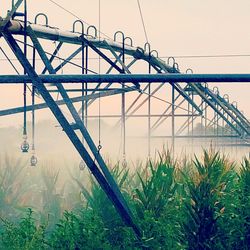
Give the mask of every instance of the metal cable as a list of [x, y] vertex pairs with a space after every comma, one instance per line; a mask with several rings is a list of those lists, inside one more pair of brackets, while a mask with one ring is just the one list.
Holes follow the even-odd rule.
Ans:
[[[160, 56], [157, 58], [163, 59], [167, 59], [171, 57], [182, 59], [188, 58], [192, 59], [207, 58], [226, 58], [243, 57], [250, 57], [250, 54], [227, 54], [223, 55], [189, 55], [165, 56]], [[88, 59], [93, 60], [99, 60], [99, 58], [97, 57], [91, 57]], [[76, 57], [71, 60], [81, 60], [81, 58], [80, 57]], [[11, 61], [18, 61], [18, 59], [14, 58], [10, 58]], [[132, 59], [135, 57], [129, 56], [125, 57], [128, 59]], [[0, 58], [0, 61], [5, 61], [8, 59], [2, 58]], [[114, 57], [110, 57], [110, 59], [117, 59]], [[41, 59], [39, 58], [35, 59], [41, 61]]]
[[2, 59], [3, 60], [7, 60], [11, 65], [17, 74], [20, 75], [20, 74], [15, 66], [12, 61], [12, 58], [11, 60], [2, 48], [1, 46], [0, 49], [3, 54], [6, 58]]
[[[250, 57], [250, 54], [220, 54], [216, 55], [184, 55], [174, 56], [174, 58], [225, 58], [240, 57]], [[163, 58], [165, 58], [164, 56]]]
[[140, 0], [137, 0], [137, 2], [139, 10], [142, 23], [143, 27], [146, 40], [147, 44], [148, 42], [148, 37], [145, 24], [143, 16], [141, 7], [140, 2]]

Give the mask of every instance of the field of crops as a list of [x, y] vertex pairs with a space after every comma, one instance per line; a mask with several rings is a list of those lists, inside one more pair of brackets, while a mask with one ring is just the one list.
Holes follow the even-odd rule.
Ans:
[[[161, 153], [156, 160], [143, 164], [138, 163], [133, 166], [108, 163], [143, 233], [143, 237], [138, 239], [130, 228], [126, 227], [99, 186], [90, 176], [86, 168], [81, 173], [77, 166], [71, 166], [68, 172], [58, 171], [53, 164], [32, 169], [18, 159], [5, 156], [1, 156], [0, 169], [0, 249], [136, 249], [249, 249], [250, 244], [250, 158], [243, 158], [241, 164], [233, 163], [225, 157], [212, 151], [204, 151], [202, 159], [198, 159], [194, 156], [193, 160], [173, 160], [168, 152]], [[62, 175], [70, 176], [62, 180]]]

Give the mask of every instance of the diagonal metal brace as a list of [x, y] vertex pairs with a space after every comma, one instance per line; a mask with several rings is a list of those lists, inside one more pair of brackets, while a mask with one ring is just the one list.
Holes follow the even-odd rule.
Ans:
[[[97, 99], [101, 97], [110, 96], [120, 94], [126, 92], [135, 91], [135, 89], [129, 88], [130, 89], [126, 88], [128, 89], [112, 90], [107, 91], [100, 93], [92, 94], [84, 96], [70, 98], [70, 100], [72, 103], [84, 101], [89, 100], [93, 100]], [[17, 108], [12, 108], [4, 110], [0, 110], [0, 116], [4, 116], [16, 114], [24, 112], [24, 107], [15, 107]], [[39, 104], [26, 106], [25, 110], [27, 111], [38, 110], [44, 109], [49, 107], [48, 106], [47, 103], [41, 103]], [[59, 105], [64, 105], [65, 103], [65, 101], [64, 100], [63, 100], [56, 101], [56, 104]]]
[[[113, 193], [110, 198], [113, 202], [114, 205], [121, 216], [126, 223], [133, 228], [135, 232], [140, 234], [139, 230], [134, 221], [133, 215], [128, 206], [117, 185], [103, 160], [83, 123], [76, 110], [72, 104], [68, 95], [63, 86], [63, 85], [58, 84], [57, 87], [65, 102], [74, 119], [87, 143], [88, 143], [90, 149], [94, 155], [96, 160], [98, 163], [104, 176], [103, 176]], [[27, 27], [27, 31], [32, 41], [40, 56], [47, 68], [49, 73], [54, 74], [56, 73], [49, 61], [43, 49], [30, 26]], [[71, 140], [72, 132], [72, 127], [70, 127], [70, 133], [67, 133], [67, 129], [68, 121], [66, 126], [61, 124], [62, 127]], [[109, 192], [102, 186], [107, 195], [109, 196]], [[73, 143], [76, 148], [77, 148], [79, 141], [77, 143]], [[83, 156], [82, 157], [86, 163], [89, 167], [88, 161], [87, 163]], [[82, 143], [80, 141], [82, 147], [86, 150]], [[82, 155], [81, 150], [79, 153]], [[74, 135], [76, 133], [73, 131]], [[77, 139], [79, 139], [76, 134]], [[96, 168], [98, 168], [95, 163]], [[60, 122], [58, 118], [59, 124]]]
[[103, 175], [90, 155], [76, 134], [58, 106], [36, 73], [22, 51], [13, 37], [8, 31], [2, 33], [5, 39], [16, 56], [28, 74], [32, 79], [33, 84], [34, 84], [52, 112], [66, 133], [78, 152], [81, 156], [100, 185], [114, 205], [120, 215], [126, 224], [134, 229], [134, 231], [140, 238], [141, 234], [140, 231], [136, 224], [135, 225], [134, 219], [121, 202], [114, 190]]

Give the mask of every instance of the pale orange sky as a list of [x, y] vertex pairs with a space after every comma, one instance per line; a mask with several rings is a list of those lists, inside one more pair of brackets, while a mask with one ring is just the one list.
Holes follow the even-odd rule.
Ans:
[[[142, 8], [149, 40], [153, 49], [159, 50], [159, 56], [234, 54], [250, 54], [250, 32], [248, 28], [250, 21], [250, 0], [211, 0], [207, 1], [193, 0], [178, 0], [174, 1], [162, 0], [141, 0]], [[136, 0], [101, 0], [101, 31], [113, 38], [114, 31], [121, 30], [127, 35], [133, 38], [135, 46], [143, 46], [145, 39]], [[185, 71], [188, 68], [192, 68], [195, 73], [250, 73], [250, 57], [235, 57], [233, 58], [215, 58], [177, 59], [181, 70]], [[47, 0], [29, 0], [29, 20], [32, 21], [36, 13], [43, 12], [49, 16], [49, 24], [67, 30], [71, 30], [74, 17], [57, 7]], [[98, 26], [98, 0], [74, 0], [70, 1], [62, 0], [55, 0], [60, 4], [80, 17], [88, 23]], [[229, 94], [232, 100], [238, 101], [240, 109], [244, 110], [247, 117], [250, 118], [249, 100], [250, 84], [217, 84], [220, 88], [221, 92]], [[1, 86], [0, 98], [1, 108], [18, 105], [22, 97], [21, 91], [17, 91], [16, 87], [8, 88]], [[0, 0], [0, 15], [5, 16], [7, 10], [10, 6], [11, 0]], [[21, 122], [21, 116], [14, 117], [0, 120], [0, 125], [15, 123]], [[4, 74], [13, 73], [9, 67], [1, 62], [0, 74]], [[41, 112], [41, 117], [46, 118], [48, 112]], [[3, 39], [0, 39], [0, 46], [4, 46]], [[4, 57], [0, 52], [0, 59]]]

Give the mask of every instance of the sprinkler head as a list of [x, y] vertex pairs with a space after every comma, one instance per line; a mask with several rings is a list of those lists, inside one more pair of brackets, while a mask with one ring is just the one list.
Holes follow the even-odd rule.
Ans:
[[34, 155], [32, 155], [30, 161], [31, 166], [34, 167], [36, 166], [38, 161], [36, 156]]
[[23, 153], [27, 153], [29, 149], [29, 144], [25, 139], [21, 145], [21, 149]]
[[85, 169], [86, 165], [84, 161], [82, 159], [79, 165], [80, 172], [81, 171], [83, 171]]

